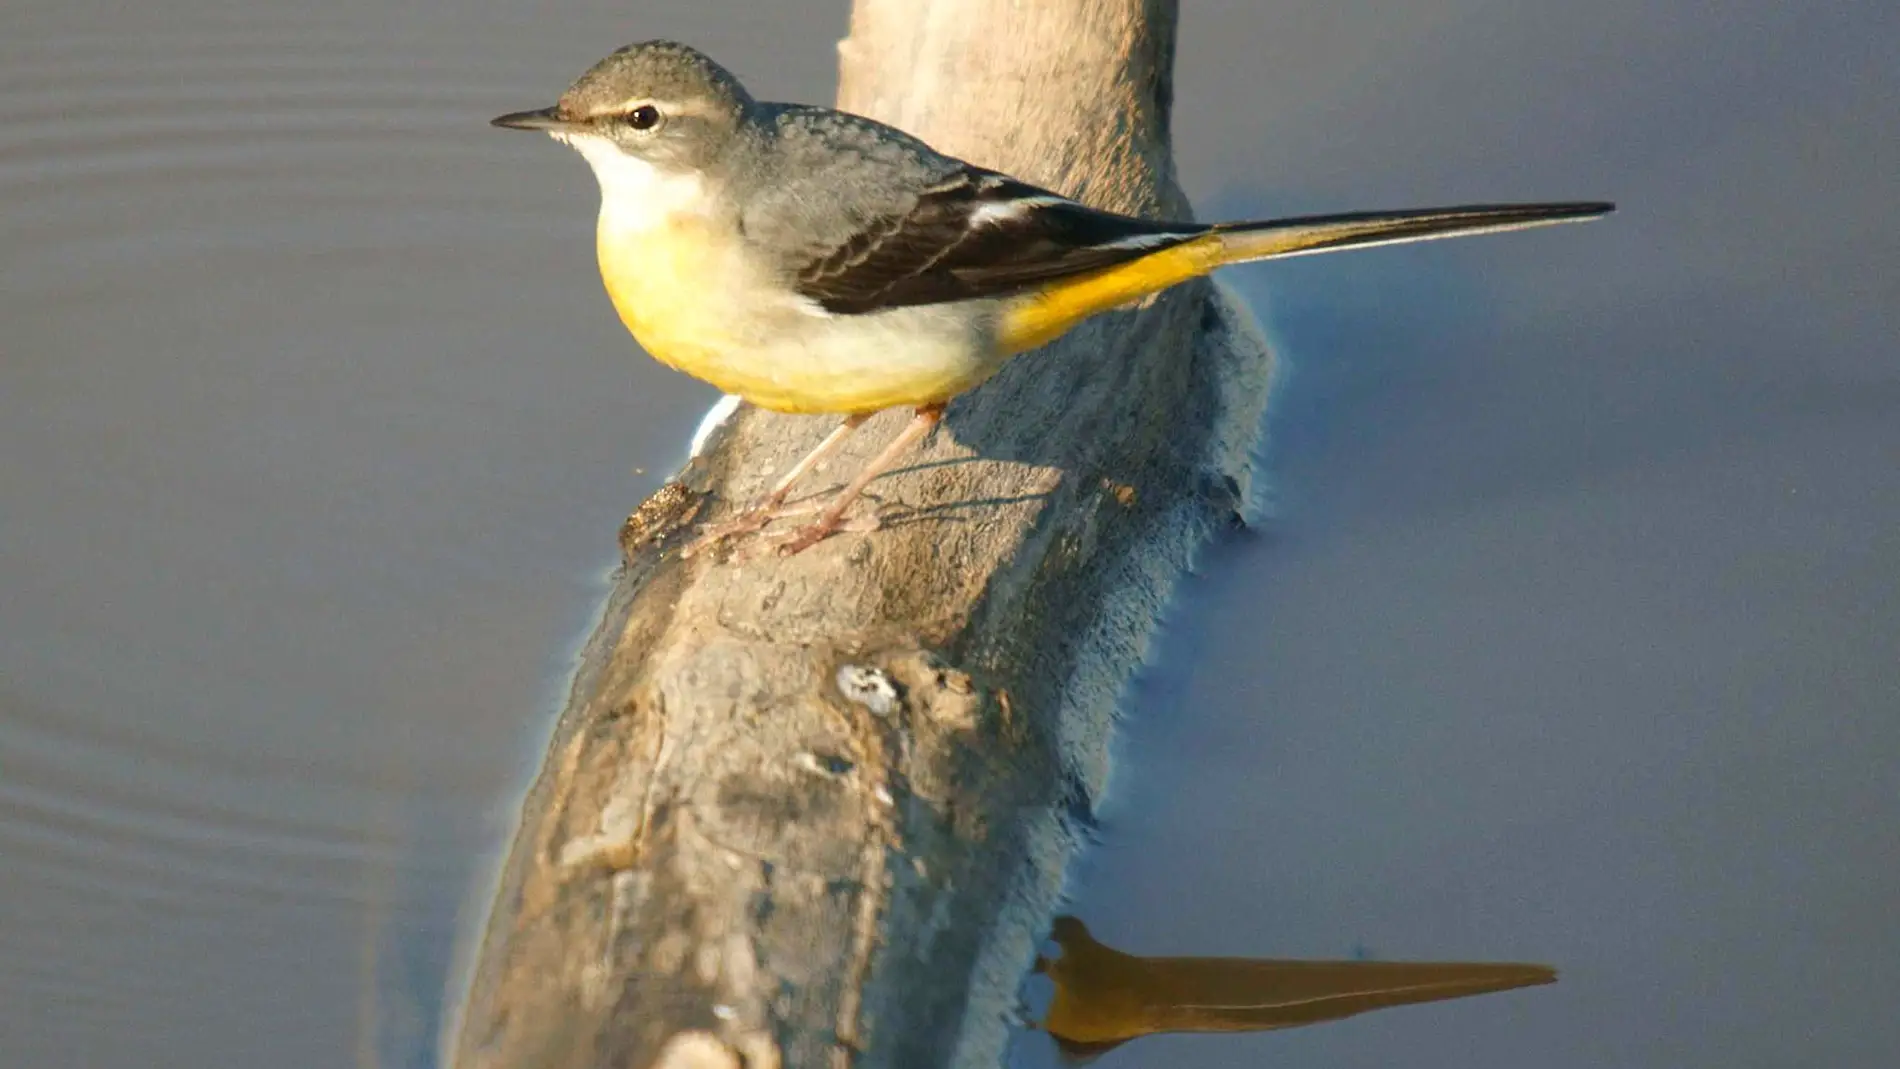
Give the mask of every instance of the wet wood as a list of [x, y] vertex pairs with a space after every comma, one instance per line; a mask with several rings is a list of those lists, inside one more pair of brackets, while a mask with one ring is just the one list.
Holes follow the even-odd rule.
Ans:
[[[905, 469], [872, 485], [884, 529], [839, 535], [793, 558], [679, 559], [692, 525], [729, 514], [819, 439], [831, 423], [744, 410], [622, 532], [627, 561], [581, 664], [503, 871], [451, 1048], [464, 1069], [669, 1066], [906, 1067], [997, 1065], [1018, 989], [1047, 927], [1077, 831], [1104, 785], [1111, 712], [1194, 550], [1241, 510], [1270, 364], [1253, 320], [1217, 288], [1200, 283], [1086, 325], [951, 406], [945, 425]], [[1115, 209], [1186, 217], [1170, 162], [1168, 124], [1175, 4], [1158, 0], [861, 0], [842, 46], [841, 105], [906, 127], [946, 150]], [[811, 486], [817, 493], [879, 449], [908, 414], [887, 414], [870, 424]]]

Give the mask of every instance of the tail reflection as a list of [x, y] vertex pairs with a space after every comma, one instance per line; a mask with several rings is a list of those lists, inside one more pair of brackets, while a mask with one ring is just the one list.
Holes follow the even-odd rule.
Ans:
[[1242, 1032], [1294, 1027], [1342, 1018], [1375, 1009], [1473, 995], [1555, 982], [1555, 970], [1541, 965], [1506, 963], [1406, 963], [1219, 958], [1147, 958], [1124, 954], [1095, 941], [1079, 918], [1058, 916], [1051, 936], [1062, 952], [1058, 959], [1039, 958], [1035, 968], [1053, 981], [1055, 994], [1042, 1025], [1069, 1057], [1090, 1059], [1128, 1040], [1163, 1032]]

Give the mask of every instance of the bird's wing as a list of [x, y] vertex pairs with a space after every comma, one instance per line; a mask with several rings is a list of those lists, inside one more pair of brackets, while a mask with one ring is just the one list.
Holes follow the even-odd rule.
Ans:
[[[1107, 269], [1210, 234], [1220, 235], [1208, 266], [1349, 248], [1516, 229], [1595, 218], [1613, 207], [1604, 203], [1488, 205], [1296, 218], [1222, 225], [1150, 221], [1093, 209], [1059, 194], [937, 153], [909, 135], [865, 118], [819, 108], [781, 106], [775, 114], [774, 160], [748, 194], [741, 229], [765, 250], [796, 292], [833, 314], [858, 314], [890, 308], [1015, 294], [1042, 283]], [[1136, 292], [1161, 279], [1131, 280]]]
[[836, 314], [857, 314], [885, 308], [1007, 295], [1038, 283], [1109, 267], [1201, 235], [1210, 228], [1194, 223], [1158, 223], [1095, 210], [1062, 196], [991, 171], [966, 165], [918, 191], [907, 203], [867, 219], [841, 242], [806, 252], [791, 280], [798, 293]]

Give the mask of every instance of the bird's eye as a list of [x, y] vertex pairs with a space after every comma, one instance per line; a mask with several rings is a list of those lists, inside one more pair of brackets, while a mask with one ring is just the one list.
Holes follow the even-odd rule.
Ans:
[[637, 107], [628, 112], [626, 118], [629, 125], [635, 130], [644, 131], [653, 129], [660, 123], [661, 113], [656, 107], [650, 104], [645, 104]]

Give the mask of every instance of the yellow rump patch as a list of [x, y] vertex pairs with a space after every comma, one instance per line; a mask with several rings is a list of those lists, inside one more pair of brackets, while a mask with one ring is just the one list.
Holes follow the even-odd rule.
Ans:
[[1089, 316], [1126, 304], [1214, 270], [1228, 261], [1221, 234], [1212, 233], [1113, 267], [1059, 281], [1043, 289], [1013, 300], [1000, 319], [996, 341], [1002, 355], [1012, 355], [1050, 342]]

